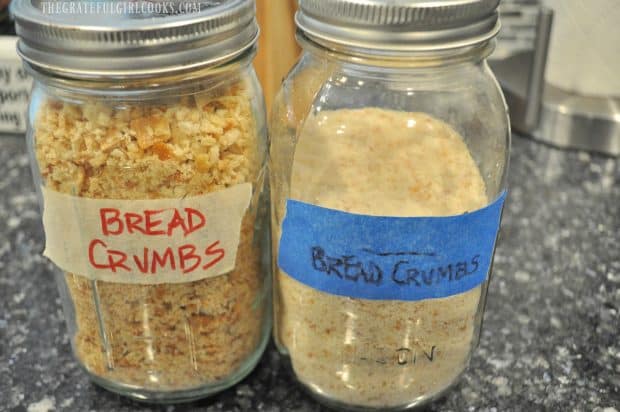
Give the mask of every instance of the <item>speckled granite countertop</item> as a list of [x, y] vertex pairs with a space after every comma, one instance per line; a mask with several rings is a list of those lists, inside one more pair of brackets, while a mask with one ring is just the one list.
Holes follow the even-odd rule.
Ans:
[[[515, 136], [510, 177], [510, 189], [489, 294], [481, 342], [470, 367], [459, 385], [444, 398], [430, 406], [429, 411], [577, 411], [618, 412], [620, 404], [620, 161], [580, 152], [561, 151]], [[0, 411], [192, 411], [324, 411], [293, 384], [277, 351], [270, 347], [256, 370], [241, 384], [212, 399], [181, 406], [153, 407], [122, 399], [91, 384], [72, 358], [55, 283], [50, 271], [51, 264], [42, 257], [43, 241], [42, 229], [27, 160], [23, 138], [0, 138]]]

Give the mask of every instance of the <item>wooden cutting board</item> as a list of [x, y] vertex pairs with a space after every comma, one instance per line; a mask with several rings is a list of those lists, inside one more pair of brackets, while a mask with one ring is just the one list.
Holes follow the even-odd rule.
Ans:
[[297, 6], [297, 0], [256, 0], [257, 15], [261, 31], [258, 54], [254, 64], [264, 91], [268, 111], [269, 111], [275, 95], [279, 89], [282, 81], [296, 61], [301, 50], [295, 41], [295, 29], [294, 16]]

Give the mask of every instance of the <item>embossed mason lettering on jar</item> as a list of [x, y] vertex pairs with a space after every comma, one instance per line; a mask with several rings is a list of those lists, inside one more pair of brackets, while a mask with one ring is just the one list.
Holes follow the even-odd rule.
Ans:
[[370, 2], [358, 0], [301, 0], [296, 18], [303, 55], [284, 83], [272, 111], [270, 148], [275, 292], [275, 336], [278, 349], [287, 357], [299, 382], [324, 404], [349, 409], [403, 410], [429, 402], [451, 387], [464, 371], [477, 344], [492, 261], [505, 195], [510, 135], [504, 99], [485, 60], [493, 49], [493, 39], [499, 29], [496, 0], [475, 0], [464, 2], [412, 1]]
[[29, 149], [42, 209], [46, 242], [44, 254], [55, 264], [74, 354], [88, 375], [102, 387], [137, 399], [158, 402], [187, 401], [221, 391], [242, 379], [253, 369], [265, 347], [270, 330], [270, 282], [265, 279], [270, 259], [267, 204], [262, 191], [267, 150], [263, 98], [251, 64], [258, 32], [251, 0], [201, 1], [199, 10], [177, 9], [151, 15], [137, 8], [120, 15], [112, 3], [102, 3], [94, 15], [86, 8], [74, 14], [48, 13], [38, 1], [22, 0], [14, 5], [19, 39], [18, 50], [35, 82], [30, 108]]

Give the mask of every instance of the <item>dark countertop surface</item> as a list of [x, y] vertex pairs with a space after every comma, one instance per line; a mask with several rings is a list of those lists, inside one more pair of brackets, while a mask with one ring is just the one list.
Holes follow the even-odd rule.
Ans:
[[[558, 150], [515, 136], [510, 174], [510, 188], [490, 287], [482, 337], [469, 369], [459, 384], [442, 399], [429, 407], [430, 411], [572, 411], [619, 412], [620, 403], [620, 161], [583, 152]], [[72, 358], [59, 298], [49, 262], [42, 257], [43, 235], [23, 138], [0, 137], [0, 411], [31, 412], [62, 411], [208, 411], [324, 411], [293, 383], [280, 356], [271, 345], [256, 370], [239, 385], [213, 398], [191, 404], [160, 407], [145, 405], [123, 399], [92, 384]]]

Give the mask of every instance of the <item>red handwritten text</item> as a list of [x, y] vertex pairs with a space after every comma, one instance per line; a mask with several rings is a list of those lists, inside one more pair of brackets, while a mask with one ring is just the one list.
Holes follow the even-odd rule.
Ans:
[[105, 242], [99, 239], [91, 241], [88, 249], [89, 261], [92, 266], [97, 269], [108, 269], [115, 273], [119, 271], [132, 272], [131, 263], [135, 264], [135, 269], [139, 272], [145, 274], [156, 274], [162, 270], [175, 270], [179, 268], [183, 274], [192, 273], [199, 269], [206, 270], [212, 267], [225, 257], [225, 250], [221, 247], [219, 241], [215, 241], [200, 251], [195, 245], [185, 244], [175, 248], [167, 247], [163, 252], [145, 247], [142, 255], [129, 255], [123, 251], [109, 248]]
[[[130, 253], [111, 246], [103, 239], [96, 238], [90, 241], [88, 248], [88, 258], [91, 266], [96, 269], [109, 270], [115, 273], [120, 272], [130, 272], [153, 275], [168, 271], [179, 271], [184, 274], [188, 274], [201, 270], [206, 271], [225, 258], [226, 253], [219, 240], [212, 242], [205, 249], [191, 243], [186, 243], [179, 246], [169, 246], [162, 250], [151, 247], [144, 247], [140, 253]], [[99, 213], [102, 236], [106, 238], [123, 235], [135, 235], [137, 242], [143, 236], [165, 236], [170, 237], [181, 236], [185, 237], [205, 227], [207, 220], [204, 214], [194, 208], [151, 210], [145, 210], [140, 213], [130, 212], [124, 212], [116, 208], [100, 208]]]
[[206, 223], [206, 218], [200, 211], [190, 208], [184, 208], [182, 211], [178, 209], [168, 210], [146, 210], [139, 214], [130, 212], [122, 213], [119, 209], [111, 208], [102, 208], [100, 211], [100, 219], [102, 232], [104, 236], [116, 236], [126, 233], [131, 234], [138, 233], [150, 236], [172, 236], [175, 231], [182, 230], [184, 237], [204, 227]]

